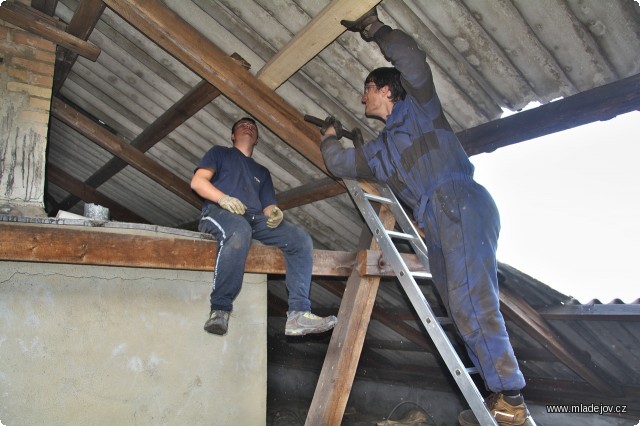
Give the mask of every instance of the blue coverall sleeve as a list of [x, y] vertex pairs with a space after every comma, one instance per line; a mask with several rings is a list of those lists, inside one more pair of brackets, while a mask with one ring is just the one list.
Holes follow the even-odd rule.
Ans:
[[373, 173], [367, 164], [363, 153], [360, 148], [343, 148], [340, 142], [334, 137], [330, 137], [322, 141], [321, 146], [321, 150], [326, 167], [334, 176], [339, 177], [370, 179], [374, 178]]
[[426, 60], [426, 54], [418, 46], [415, 40], [401, 30], [393, 29], [385, 25], [375, 33], [374, 40], [378, 45], [385, 58], [393, 64], [393, 66], [399, 70], [402, 76], [402, 83], [407, 93], [421, 101], [427, 101], [431, 99], [434, 93], [434, 88], [432, 72]]

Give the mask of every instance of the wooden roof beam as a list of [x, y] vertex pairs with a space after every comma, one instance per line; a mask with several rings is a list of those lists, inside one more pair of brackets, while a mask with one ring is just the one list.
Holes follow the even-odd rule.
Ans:
[[342, 184], [329, 177], [319, 179], [289, 190], [281, 192], [277, 195], [278, 206], [284, 210], [308, 204], [317, 201], [332, 197], [347, 192]]
[[[458, 132], [457, 135], [469, 156], [494, 151], [499, 148], [522, 142], [596, 121], [608, 120], [618, 115], [640, 109], [640, 74], [611, 83], [578, 94], [500, 119]], [[277, 196], [284, 200], [289, 209], [295, 207], [341, 194], [346, 190], [332, 179], [324, 179], [313, 184], [305, 185], [281, 193]], [[306, 197], [301, 194], [306, 190], [310, 192]]]
[[68, 104], [58, 98], [53, 98], [51, 106], [51, 114], [107, 151], [123, 160], [142, 173], [154, 180], [168, 190], [177, 195], [198, 209], [202, 206], [202, 201], [191, 189], [189, 184], [173, 173], [148, 157], [122, 139], [88, 118]]
[[576, 127], [596, 121], [605, 121], [622, 114], [640, 109], [640, 73], [636, 75], [585, 91], [554, 102], [547, 103], [536, 108], [529, 110], [487, 123], [457, 133], [466, 151], [470, 155], [494, 151], [499, 148]]
[[11, 3], [7, 2], [0, 6], [0, 19], [10, 23], [40, 36], [58, 45], [60, 45], [92, 61], [96, 61], [101, 51], [98, 47], [70, 34], [50, 23], [48, 19], [41, 18], [36, 16], [32, 13], [25, 13], [22, 7], [15, 7]]
[[575, 357], [569, 347], [559, 340], [555, 333], [540, 314], [519, 296], [513, 293], [502, 285], [499, 296], [501, 304], [501, 309], [505, 317], [516, 324], [534, 339], [553, 354], [569, 368], [575, 372], [580, 377], [596, 389], [608, 395], [614, 395], [618, 393], [614, 388], [595, 373], [592, 368], [584, 364]]
[[[145, 230], [145, 225], [121, 224], [124, 229], [115, 228], [120, 225], [116, 223], [111, 227], [103, 227], [100, 232], [90, 228], [81, 228], [69, 226], [48, 226], [10, 222], [0, 222], [0, 260], [27, 261], [35, 262], [134, 267], [204, 271], [212, 271], [215, 263], [216, 245], [214, 240], [178, 237], [170, 234], [156, 233], [152, 236], [131, 233], [131, 229]], [[284, 257], [281, 250], [275, 247], [255, 244], [251, 246], [245, 267], [246, 273], [282, 274], [286, 273]], [[313, 275], [344, 277], [352, 271], [344, 265], [355, 265], [356, 253], [321, 250], [313, 250]], [[119, 246], [121, 250], [112, 250]]]
[[[81, 0], [67, 28], [67, 32], [72, 35], [86, 41], [100, 18], [106, 6], [101, 0]], [[62, 55], [57, 58], [54, 72], [53, 89], [53, 96], [57, 95], [77, 59], [78, 54], [71, 50], [65, 49]]]
[[382, 0], [360, 0], [356, 2], [349, 0], [335, 0], [330, 3], [301, 31], [294, 36], [282, 49], [263, 66], [257, 74], [257, 77], [273, 90], [277, 88], [323, 50], [344, 32], [345, 28], [339, 23], [341, 19], [355, 20], [377, 5]]
[[303, 116], [270, 88], [231, 59], [219, 48], [158, 0], [105, 0], [107, 6], [161, 47], [222, 92], [228, 98], [276, 134], [320, 169], [326, 171], [319, 148], [320, 134], [316, 128], [305, 122]]
[[149, 222], [91, 187], [50, 163], [48, 163], [46, 169], [46, 177], [48, 181], [69, 192], [79, 199], [109, 208], [110, 212], [110, 216], [112, 219], [124, 222], [149, 223]]
[[[322, 171], [327, 172], [319, 150], [320, 134], [315, 127], [305, 122], [303, 116], [273, 90], [289, 77], [275, 68], [276, 59], [267, 66], [261, 74], [265, 79], [269, 76], [269, 83], [265, 82], [242, 69], [225, 55], [221, 50], [176, 14], [157, 0], [105, 0], [106, 5], [152, 40], [222, 92], [227, 97], [277, 135]], [[322, 13], [296, 38], [279, 55], [278, 61], [286, 59], [288, 68], [300, 67], [334, 40], [324, 39], [323, 44], [315, 44], [315, 37], [322, 32], [338, 36], [345, 30], [339, 23], [340, 19], [356, 19], [378, 1], [351, 2], [344, 0], [333, 1], [329, 8], [342, 16]]]
[[[178, 127], [219, 96], [221, 92], [209, 83], [203, 80], [195, 86], [135, 138], [129, 144], [142, 152], [147, 151]], [[126, 162], [115, 156], [86, 180], [87, 185], [97, 188], [127, 166]], [[71, 195], [60, 203], [59, 208], [64, 210], [70, 208], [79, 201], [78, 197]], [[235, 53], [230, 57], [249, 70], [250, 66], [239, 54]]]

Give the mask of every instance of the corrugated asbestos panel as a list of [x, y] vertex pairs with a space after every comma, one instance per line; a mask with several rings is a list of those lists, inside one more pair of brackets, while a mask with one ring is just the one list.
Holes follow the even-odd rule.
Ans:
[[[407, 30], [425, 50], [445, 112], [455, 130], [466, 129], [501, 117], [503, 107], [517, 111], [533, 101], [544, 103], [640, 73], [640, 6], [632, 0], [449, 0], [383, 0], [377, 10], [383, 22]], [[202, 79], [161, 49], [107, 8], [88, 40], [103, 50], [96, 63], [79, 57], [60, 93], [68, 100], [103, 123], [129, 143]], [[328, 4], [329, 0], [166, 0], [162, 2], [228, 54], [237, 53], [250, 63], [254, 75]], [[347, 31], [276, 90], [279, 95], [301, 113], [317, 116], [336, 115], [347, 128], [361, 127], [366, 138], [373, 138], [382, 124], [364, 117], [361, 99], [364, 78], [373, 68], [388, 65], [376, 46]], [[199, 159], [214, 143], [229, 146], [230, 125], [245, 113], [221, 95], [147, 152], [148, 156], [188, 182]], [[552, 320], [551, 325], [563, 339], [589, 357], [616, 380], [637, 385], [639, 329], [631, 323]], [[153, 224], [176, 227], [197, 220], [199, 211], [134, 169], [126, 167], [98, 190]], [[363, 225], [347, 194], [338, 197], [285, 211], [285, 217], [310, 231], [317, 249], [354, 250]], [[51, 121], [48, 161], [83, 181], [108, 161], [112, 156], [55, 118]], [[270, 169], [278, 193], [326, 177], [323, 173], [262, 125], [255, 159]], [[566, 303], [569, 298], [507, 265], [500, 265], [503, 285], [537, 309]], [[411, 311], [402, 291], [394, 280], [382, 280], [375, 306], [389, 312]], [[578, 380], [576, 374], [558, 362], [531, 360], [522, 364], [526, 376]], [[431, 365], [435, 358], [418, 351], [373, 350], [394, 365]], [[383, 342], [398, 342], [406, 339], [374, 319], [366, 339]], [[515, 325], [507, 324], [515, 348], [539, 352], [543, 347]], [[338, 307], [341, 300], [318, 285], [312, 285], [312, 304], [321, 307]], [[68, 24], [79, 1], [59, 0], [55, 15]], [[275, 276], [268, 289], [275, 296], [286, 302], [286, 286]], [[298, 347], [300, 352], [324, 356], [327, 346], [317, 344]], [[47, 193], [58, 202], [68, 195], [65, 190], [50, 183]], [[430, 302], [436, 299], [430, 285], [422, 288]], [[284, 319], [279, 329], [269, 327], [270, 334], [283, 333]], [[70, 210], [81, 213], [82, 202]], [[406, 323], [420, 329], [413, 320]]]
[[[427, 54], [445, 111], [455, 129], [469, 128], [499, 117], [503, 107], [518, 109], [533, 101], [546, 102], [639, 72], [640, 40], [638, 6], [631, 1], [544, 1], [544, 8], [539, 2], [471, 0], [449, 2], [384, 0], [377, 9], [382, 20], [413, 35]], [[60, 93], [91, 115], [101, 120], [129, 142], [201, 79], [107, 8], [89, 40], [103, 50], [96, 63], [79, 58]], [[254, 75], [329, 2], [306, 0], [292, 1], [168, 0], [163, 2], [228, 54], [237, 52], [250, 63]], [[320, 116], [335, 114], [347, 127], [360, 126], [367, 137], [373, 137], [381, 123], [363, 117], [360, 99], [364, 77], [374, 67], [388, 65], [375, 45], [346, 32], [276, 90], [278, 94], [302, 113]], [[147, 155], [188, 182], [198, 159], [214, 144], [229, 145], [229, 126], [244, 112], [221, 96], [151, 149]], [[288, 217], [311, 232], [319, 248], [344, 249], [355, 247], [361, 223], [347, 196], [288, 211]], [[184, 208], [183, 201], [143, 179], [119, 178], [105, 188], [124, 202], [126, 207], [151, 221], [174, 226], [195, 221], [198, 209]], [[285, 191], [325, 176], [266, 128], [260, 128], [261, 141], [254, 158], [271, 170], [277, 191]], [[50, 161], [84, 179], [105, 162], [109, 155], [87, 154], [82, 158], [55, 154]], [[51, 151], [80, 152], [70, 136], [57, 130], [50, 135]], [[76, 0], [59, 0], [56, 15], [68, 23], [78, 4]]]

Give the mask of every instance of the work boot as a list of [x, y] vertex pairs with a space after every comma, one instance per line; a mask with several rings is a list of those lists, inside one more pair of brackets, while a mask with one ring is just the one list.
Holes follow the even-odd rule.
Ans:
[[[530, 414], [523, 399], [522, 395], [514, 396], [505, 396], [501, 393], [493, 393], [484, 401], [488, 408], [500, 426], [519, 426], [532, 424]], [[461, 426], [475, 426], [480, 424], [472, 411], [473, 410], [465, 410], [459, 414], [458, 420]]]
[[315, 315], [308, 311], [291, 311], [287, 313], [287, 320], [285, 328], [285, 335], [290, 336], [300, 336], [312, 333], [321, 333], [330, 330], [335, 326], [337, 319], [335, 316], [321, 317]]
[[228, 321], [230, 313], [229, 311], [215, 310], [211, 310], [209, 318], [204, 325], [204, 329], [208, 332], [213, 334], [222, 335], [226, 334], [228, 327]]
[[416, 409], [412, 409], [400, 420], [388, 420], [381, 421], [376, 423], [376, 426], [427, 426], [428, 422], [427, 415], [423, 411]]

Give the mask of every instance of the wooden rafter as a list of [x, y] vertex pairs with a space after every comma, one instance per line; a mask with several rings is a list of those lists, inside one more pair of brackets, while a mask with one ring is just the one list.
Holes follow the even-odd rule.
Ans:
[[304, 121], [304, 117], [295, 109], [263, 82], [248, 72], [230, 58], [219, 48], [197, 31], [180, 17], [157, 0], [105, 0], [107, 6], [161, 47], [221, 91], [224, 95], [267, 127], [321, 170], [327, 172], [319, 150], [320, 135], [317, 129]]
[[338, 23], [342, 19], [355, 20], [377, 5], [382, 0], [360, 0], [356, 2], [349, 0], [337, 0], [330, 3], [301, 31], [297, 34], [266, 64], [258, 72], [257, 77], [273, 90], [277, 88], [342, 34], [346, 29]]
[[196, 208], [201, 208], [202, 200], [191, 190], [189, 184], [164, 167], [151, 159], [135, 148], [128, 144], [122, 138], [117, 136], [88, 118], [78, 111], [58, 98], [53, 98], [51, 106], [51, 114], [109, 152], [125, 161], [142, 173], [154, 180], [165, 188], [182, 198]]
[[[474, 155], [495, 150], [500, 148], [596, 121], [607, 120], [621, 114], [640, 109], [640, 74], [596, 88], [504, 118], [493, 121], [456, 133], [468, 155]], [[345, 188], [329, 178], [294, 188], [279, 194], [280, 199], [290, 208], [325, 199], [346, 192]]]
[[640, 73], [636, 75], [623, 79], [570, 96], [559, 101], [551, 102], [530, 110], [524, 111], [514, 115], [477, 126], [471, 129], [465, 130], [457, 134], [466, 151], [470, 155], [494, 151], [498, 148], [529, 140], [596, 121], [608, 120], [622, 114], [640, 109]]
[[[147, 151], [187, 120], [220, 95], [220, 91], [204, 80], [195, 86], [135, 138], [131, 142], [131, 146], [142, 152]], [[128, 162], [118, 157], [114, 157], [87, 179], [85, 183], [89, 186], [96, 188], [111, 178], [126, 166]], [[68, 209], [80, 200], [72, 194], [63, 200], [59, 205], [59, 209]], [[235, 53], [230, 56], [242, 66], [249, 69], [250, 65], [239, 55]]]
[[0, 19], [36, 34], [54, 43], [62, 46], [92, 61], [96, 60], [100, 53], [100, 49], [94, 45], [74, 36], [51, 24], [48, 19], [36, 17], [32, 14], [24, 13], [22, 7], [9, 9], [8, 5], [3, 4], [0, 8]]
[[[78, 6], [67, 28], [67, 32], [72, 35], [86, 41], [100, 18], [106, 6], [101, 0], [82, 0]], [[77, 53], [71, 50], [64, 49], [63, 53], [57, 58], [54, 72], [53, 91], [54, 96], [58, 93], [77, 58]]]
[[148, 223], [148, 221], [127, 209], [118, 203], [60, 169], [49, 162], [46, 173], [47, 180], [86, 202], [97, 204], [109, 208], [111, 219], [125, 222]]
[[500, 291], [501, 310], [506, 318], [512, 321], [524, 330], [533, 338], [546, 348], [568, 367], [596, 389], [608, 395], [613, 395], [618, 392], [614, 389], [598, 375], [594, 373], [593, 369], [586, 365], [575, 357], [570, 348], [559, 339], [541, 315], [520, 297], [503, 287]]

